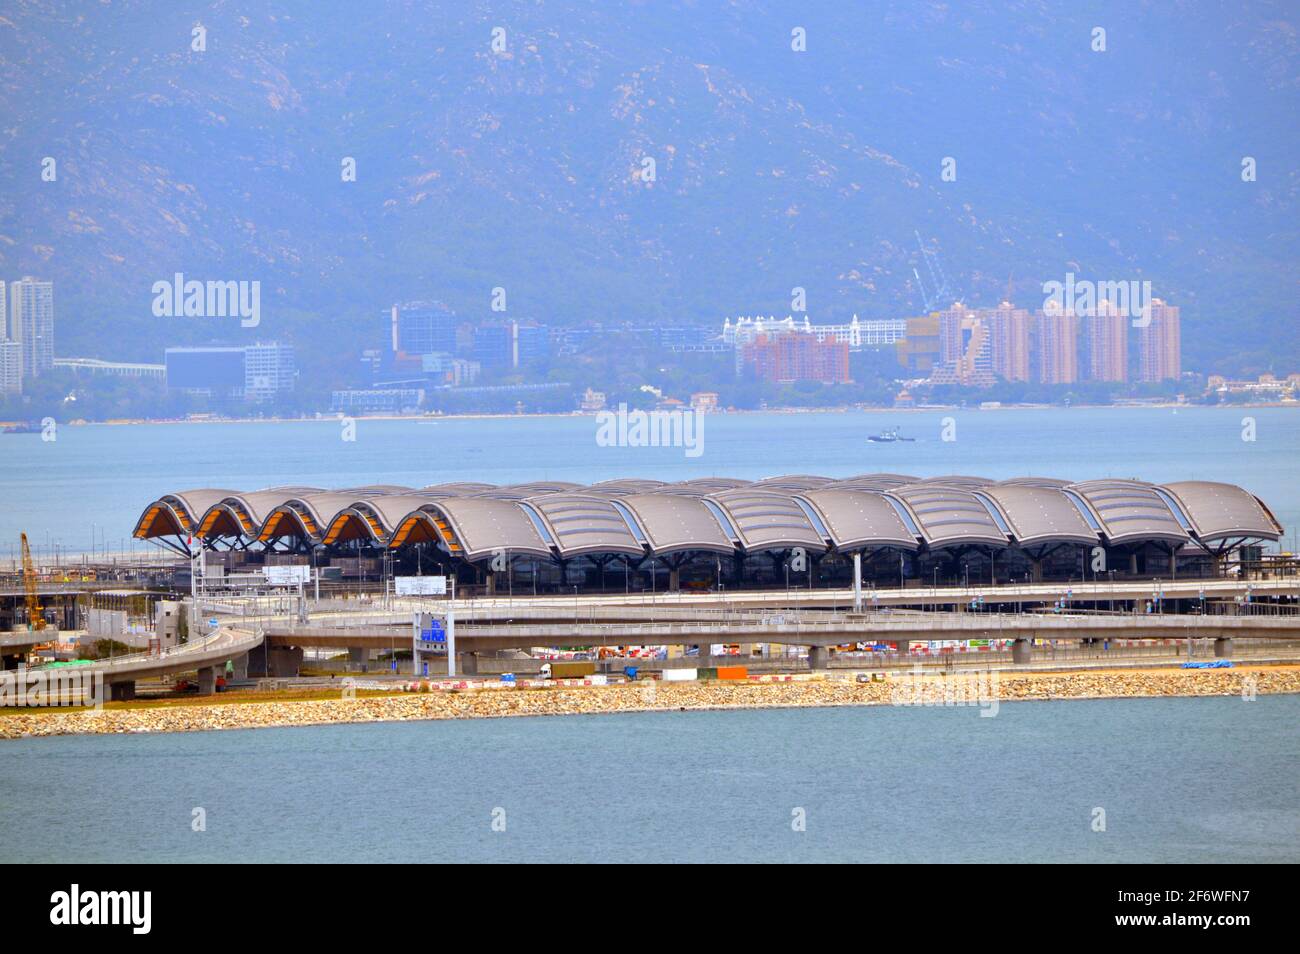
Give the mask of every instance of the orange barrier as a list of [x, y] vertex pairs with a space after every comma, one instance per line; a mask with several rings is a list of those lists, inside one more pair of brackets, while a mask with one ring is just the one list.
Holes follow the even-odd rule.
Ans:
[[746, 680], [748, 676], [748, 671], [746, 666], [719, 666], [717, 669], [717, 678], [720, 680]]

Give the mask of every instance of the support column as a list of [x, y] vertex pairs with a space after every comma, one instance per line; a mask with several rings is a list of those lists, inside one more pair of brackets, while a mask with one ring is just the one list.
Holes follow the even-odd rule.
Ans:
[[809, 649], [809, 660], [810, 668], [815, 671], [826, 670], [829, 665], [829, 659], [830, 655], [828, 647], [822, 646], [811, 646]]
[[910, 652], [910, 640], [904, 639], [900, 639], [896, 641], [898, 653], [905, 656]]
[[1043, 580], [1043, 558], [1031, 559], [1031, 582], [1040, 584]]
[[370, 649], [361, 647], [350, 647], [348, 651], [349, 657], [349, 668], [359, 668], [361, 672], [368, 672], [368, 665], [370, 658]]
[[247, 680], [249, 667], [248, 654], [245, 653], [232, 659], [233, 665], [232, 679], [242, 681]]
[[1012, 657], [1013, 663], [1020, 664], [1027, 664], [1031, 661], [1032, 647], [1032, 640], [1025, 638], [1018, 638], [1014, 640], [1012, 650]]
[[198, 691], [199, 695], [209, 695], [215, 693], [217, 672], [216, 667], [212, 666], [208, 666], [198, 669]]
[[108, 701], [127, 701], [135, 698], [135, 681], [123, 681], [109, 684], [107, 687], [107, 695]]
[[458, 655], [457, 665], [461, 675], [478, 675], [478, 662], [476, 654], [469, 652], [456, 654]]
[[1233, 651], [1233, 640], [1230, 638], [1216, 638], [1214, 642], [1214, 656], [1221, 658], [1231, 657]]
[[490, 571], [485, 574], [485, 591], [487, 596], [493, 596], [496, 592], [496, 574]]
[[680, 568], [671, 568], [669, 575], [669, 591], [676, 592], [680, 590]]

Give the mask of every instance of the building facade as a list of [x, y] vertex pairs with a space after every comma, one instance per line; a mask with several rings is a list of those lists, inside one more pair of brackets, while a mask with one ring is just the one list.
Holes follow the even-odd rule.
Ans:
[[251, 401], [268, 401], [293, 391], [296, 380], [296, 366], [294, 350], [291, 346], [274, 342], [265, 344], [260, 343], [244, 348], [244, 398]]
[[1104, 300], [1097, 306], [1097, 313], [1087, 318], [1087, 335], [1089, 379], [1096, 381], [1124, 383], [1128, 378], [1128, 348], [1129, 320], [1127, 316], [1118, 312], [1109, 302]]
[[1038, 357], [1038, 377], [1041, 384], [1069, 384], [1078, 382], [1078, 348], [1077, 317], [1071, 312], [1052, 309], [1038, 312], [1036, 318], [1036, 341]]
[[1019, 309], [1004, 301], [995, 309], [987, 311], [983, 318], [990, 325], [992, 369], [997, 376], [1007, 381], [1028, 382], [1031, 378], [1030, 342], [1031, 332], [1031, 317], [1027, 309]]
[[54, 357], [54, 306], [52, 282], [43, 281], [30, 277], [25, 277], [18, 281], [10, 283], [8, 291], [11, 337], [22, 345], [23, 377], [34, 378], [52, 370]]
[[743, 364], [747, 372], [760, 379], [776, 383], [793, 383], [799, 381], [816, 381], [826, 384], [847, 383], [851, 381], [849, 373], [849, 344], [831, 340], [819, 341], [815, 336], [799, 332], [786, 332], [770, 336], [764, 334], [742, 348]]
[[1143, 382], [1156, 382], [1181, 378], [1181, 345], [1180, 310], [1178, 306], [1169, 305], [1161, 299], [1153, 299], [1149, 305], [1150, 319], [1139, 331], [1140, 356], [1140, 377]]

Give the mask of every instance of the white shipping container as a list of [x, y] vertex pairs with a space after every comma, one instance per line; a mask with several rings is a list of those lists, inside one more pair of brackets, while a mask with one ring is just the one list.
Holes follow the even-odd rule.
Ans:
[[662, 681], [692, 681], [698, 679], [698, 670], [693, 668], [689, 669], [678, 669], [671, 668], [662, 670]]

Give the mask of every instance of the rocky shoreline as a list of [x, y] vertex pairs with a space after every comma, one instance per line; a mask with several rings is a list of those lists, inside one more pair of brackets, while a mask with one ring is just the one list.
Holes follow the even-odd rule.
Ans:
[[637, 712], [877, 705], [977, 705], [994, 713], [998, 702], [1043, 700], [1217, 696], [1247, 697], [1256, 694], [1300, 693], [1300, 666], [1264, 666], [1211, 670], [1156, 669], [1004, 674], [986, 673], [912, 679], [898, 674], [880, 682], [823, 679], [787, 682], [640, 682], [626, 685], [415, 692], [403, 692], [382, 696], [286, 701], [250, 694], [248, 700], [195, 701], [191, 704], [67, 711], [57, 709], [0, 713], [0, 739], [76, 734], [137, 734], [398, 721]]

